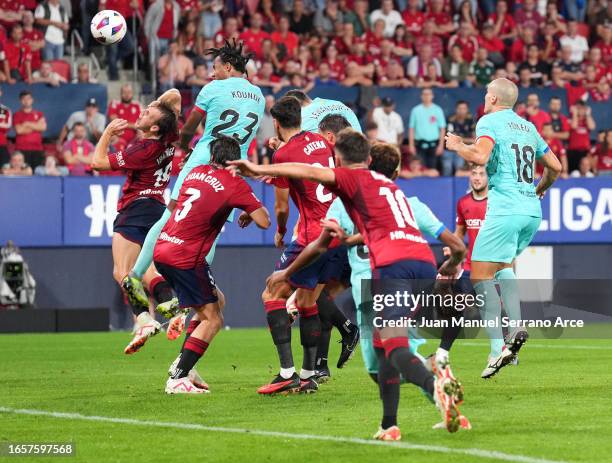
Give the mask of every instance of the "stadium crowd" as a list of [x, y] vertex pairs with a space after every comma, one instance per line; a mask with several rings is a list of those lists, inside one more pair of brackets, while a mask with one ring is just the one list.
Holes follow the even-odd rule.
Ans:
[[[463, 175], [467, 171], [458, 156], [444, 150], [443, 142], [446, 129], [473, 140], [475, 123], [483, 110], [459, 101], [453, 113], [447, 114], [435, 103], [432, 88], [485, 87], [492, 78], [505, 77], [534, 92], [516, 106], [517, 112], [535, 124], [564, 165], [564, 176], [610, 175], [612, 171], [612, 132], [596, 128], [589, 103], [609, 101], [612, 76], [612, 2], [601, 0], [520, 1], [466, 0], [174, 0], [82, 0], [0, 1], [0, 83], [43, 83], [50, 86], [94, 82], [85, 63], [71, 80], [68, 63], [63, 63], [68, 30], [80, 29], [86, 54], [95, 46], [88, 31], [92, 16], [101, 9], [114, 9], [124, 15], [130, 27], [122, 42], [105, 48], [108, 80], [118, 80], [121, 60], [129, 63], [134, 50], [144, 50], [157, 69], [158, 89], [199, 87], [209, 82], [213, 63], [204, 51], [232, 39], [242, 40], [253, 55], [249, 76], [253, 83], [268, 90], [267, 110], [284, 87], [310, 89], [314, 87], [359, 86], [366, 94], [370, 87], [420, 88], [422, 104], [412, 108], [409, 119], [402, 119], [391, 99], [374, 97], [369, 108], [356, 108], [368, 137], [400, 145], [404, 157], [402, 177]], [[21, 108], [13, 114], [6, 106], [0, 106], [0, 160], [3, 175], [92, 175], [89, 165], [94, 146], [108, 120], [124, 117], [133, 125], [141, 108], [129, 85], [124, 85], [120, 101], [112, 101], [107, 108], [99, 108], [94, 98], [89, 100], [85, 108], [70, 115], [51, 151], [43, 142], [47, 115], [38, 111], [29, 91], [20, 93]], [[260, 162], [271, 161], [266, 141], [275, 134], [268, 109], [250, 153]], [[565, 89], [566, 99], [553, 98], [547, 107], [540, 107], [538, 88]], [[132, 128], [112, 144], [119, 150], [138, 135]], [[567, 104], [569, 118], [561, 110]], [[14, 131], [14, 143], [7, 138]], [[132, 24], [139, 32], [133, 37]]]

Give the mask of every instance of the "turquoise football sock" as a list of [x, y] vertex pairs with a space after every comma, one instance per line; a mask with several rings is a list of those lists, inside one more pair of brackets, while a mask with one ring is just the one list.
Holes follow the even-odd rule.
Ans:
[[495, 320], [495, 326], [487, 326], [486, 331], [490, 339], [491, 351], [491, 356], [496, 357], [501, 354], [504, 343], [504, 339], [500, 320], [501, 312], [501, 301], [496, 288], [494, 280], [483, 280], [475, 284], [474, 288], [479, 301], [484, 301], [480, 308], [480, 312], [482, 320], [492, 324]]
[[137, 260], [131, 272], [137, 277], [141, 279], [153, 261], [153, 256], [155, 245], [163, 227], [171, 216], [171, 211], [166, 208], [161, 218], [152, 226], [147, 235], [144, 242]]
[[521, 315], [520, 298], [518, 281], [512, 268], [504, 268], [496, 273], [495, 277], [499, 285], [504, 308], [505, 311], [510, 320], [515, 321], [521, 320]]

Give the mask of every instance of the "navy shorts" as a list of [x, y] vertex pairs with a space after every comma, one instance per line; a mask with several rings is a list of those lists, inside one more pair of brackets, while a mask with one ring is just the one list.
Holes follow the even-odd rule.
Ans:
[[113, 226], [114, 232], [119, 234], [129, 241], [142, 245], [151, 227], [160, 219], [164, 212], [166, 206], [158, 201], [150, 198], [145, 198], [136, 200], [120, 211], [116, 217]]
[[406, 318], [414, 318], [419, 311], [419, 305], [414, 303], [410, 295], [429, 294], [436, 279], [437, 271], [434, 265], [428, 262], [413, 260], [402, 260], [386, 266], [375, 268], [372, 273], [371, 291], [373, 300], [373, 308], [383, 320], [398, 320]]
[[177, 295], [180, 308], [193, 308], [216, 302], [218, 301], [217, 291], [214, 279], [209, 266], [205, 263], [200, 265], [193, 269], [181, 269], [162, 263], [156, 261], [155, 266], [157, 270], [173, 288]]
[[[342, 281], [346, 278], [348, 265], [348, 258], [346, 246], [340, 246], [335, 248], [330, 249], [320, 256], [316, 261], [292, 275], [289, 279], [289, 283], [293, 286], [298, 288], [313, 289], [319, 284], [324, 284], [333, 280]], [[294, 261], [305, 247], [294, 241], [287, 246], [275, 266], [276, 271], [285, 269]]]

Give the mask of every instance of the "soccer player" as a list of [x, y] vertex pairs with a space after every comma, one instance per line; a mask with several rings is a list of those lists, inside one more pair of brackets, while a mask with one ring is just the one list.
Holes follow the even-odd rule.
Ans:
[[292, 96], [298, 99], [301, 105], [302, 126], [302, 130], [306, 131], [315, 132], [319, 129], [319, 125], [325, 116], [332, 114], [337, 114], [344, 117], [349, 123], [354, 130], [361, 132], [361, 125], [353, 110], [340, 101], [326, 99], [320, 98], [310, 99], [307, 94], [299, 90], [291, 90], [286, 93], [286, 96]]
[[[267, 285], [262, 297], [271, 334], [279, 356], [280, 372], [271, 382], [258, 389], [259, 394], [272, 394], [294, 392], [312, 393], [319, 389], [315, 377], [315, 365], [321, 328], [317, 301], [325, 284], [335, 277], [342, 274], [346, 257], [345, 251], [336, 242], [332, 249], [314, 265], [292, 276], [289, 282], [273, 287]], [[275, 268], [279, 271], [290, 264], [308, 244], [319, 236], [321, 229], [320, 221], [324, 218], [334, 196], [321, 185], [307, 181], [276, 179], [275, 186], [277, 230], [274, 240], [277, 247], [283, 247], [288, 217], [287, 197], [290, 196], [298, 208], [300, 216], [297, 229], [297, 237], [285, 249]], [[284, 96], [270, 109], [278, 139], [284, 144], [275, 152], [272, 162], [276, 164], [298, 161], [317, 166], [333, 166], [333, 151], [324, 138], [319, 134], [301, 131], [301, 109], [299, 100], [291, 96]], [[287, 311], [287, 300], [292, 292], [292, 288], [296, 288], [295, 304], [300, 317], [300, 335], [304, 353], [301, 372], [298, 376], [295, 370], [291, 345], [291, 318]]]
[[[242, 158], [246, 158], [249, 145], [255, 136], [264, 112], [265, 101], [260, 89], [248, 81], [245, 74], [250, 55], [244, 54], [242, 44], [230, 43], [226, 41], [222, 47], [210, 49], [207, 53], [214, 56], [213, 69], [213, 81], [202, 88], [196, 100], [195, 106], [182, 129], [180, 136], [180, 147], [186, 152], [190, 152], [189, 157], [178, 177], [172, 192], [171, 200], [162, 216], [153, 226], [147, 236], [137, 261], [129, 275], [124, 279], [123, 284], [129, 299], [134, 305], [145, 304], [146, 297], [140, 280], [153, 259], [153, 249], [160, 233], [175, 207], [182, 184], [185, 178], [194, 167], [208, 164], [210, 157], [209, 145], [214, 139], [223, 135], [233, 137], [239, 142]], [[191, 153], [189, 147], [198, 126], [205, 117], [204, 133]], [[216, 242], [206, 260], [211, 263], [214, 257]]]
[[[379, 312], [380, 325], [377, 329], [385, 354], [380, 361], [379, 382], [383, 384], [392, 383], [399, 371], [405, 380], [420, 387], [433, 397], [449, 432], [456, 432], [460, 426], [458, 403], [462, 400], [461, 385], [450, 373], [448, 368], [439, 369], [434, 378], [417, 357], [410, 351], [406, 326], [394, 326], [410, 316], [413, 308], [399, 303], [394, 295], [399, 291], [403, 294], [415, 293], [419, 279], [433, 281], [436, 276], [433, 253], [417, 228], [413, 212], [402, 191], [389, 178], [368, 169], [370, 146], [364, 135], [350, 129], [345, 129], [338, 136], [335, 147], [337, 168], [318, 167], [301, 163], [287, 163], [268, 166], [256, 165], [245, 160], [233, 161], [234, 168], [249, 176], [274, 176], [316, 182], [326, 187], [340, 198], [368, 247], [373, 278], [373, 298], [393, 300]], [[446, 277], [455, 275], [464, 253], [460, 256], [454, 255], [443, 263], [438, 272]], [[399, 439], [399, 431], [396, 427], [396, 417], [384, 413], [381, 430], [397, 429], [389, 439]], [[385, 399], [391, 413], [398, 407]]]
[[[172, 144], [177, 138], [178, 126], [176, 109], [180, 106], [180, 93], [174, 89], [168, 91], [142, 111], [135, 124], [136, 128], [142, 132], [142, 139], [128, 147], [125, 151], [109, 152], [110, 139], [115, 135], [121, 135], [128, 127], [128, 121], [116, 118], [106, 128], [95, 149], [91, 167], [96, 171], [115, 170], [127, 170], [127, 177], [118, 206], [118, 214], [115, 220], [112, 247], [114, 265], [113, 276], [120, 286], [136, 259], [146, 235], [152, 226], [163, 213], [165, 206], [163, 194], [169, 182], [171, 165], [174, 152]], [[161, 325], [149, 315], [148, 297], [145, 304], [131, 305], [136, 321], [134, 337], [123, 352], [131, 354], [139, 350], [148, 338], [158, 333]], [[145, 277], [150, 293], [159, 304], [172, 297], [170, 287], [151, 265], [147, 270]]]
[[167, 381], [165, 391], [169, 394], [196, 394], [209, 392], [208, 387], [198, 387], [189, 376], [195, 365], [202, 356], [224, 323], [216, 285], [206, 258], [226, 221], [235, 207], [244, 211], [239, 220], [242, 227], [254, 221], [259, 228], [268, 228], [270, 224], [269, 213], [254, 194], [251, 188], [242, 178], [234, 176], [225, 168], [227, 161], [241, 159], [240, 143], [232, 137], [221, 136], [210, 142], [211, 164], [195, 166], [184, 179], [176, 205], [170, 218], [162, 230], [154, 250], [154, 260], [156, 267], [176, 291], [181, 309], [193, 309], [196, 313], [190, 324], [190, 334], [186, 337], [180, 356], [170, 369], [171, 376]]
[[[481, 376], [489, 379], [502, 368], [512, 362], [528, 337], [526, 330], [519, 326], [514, 329], [504, 338], [500, 321], [502, 300], [509, 319], [516, 323], [521, 322], [521, 311], [517, 281], [513, 269], [514, 260], [529, 245], [538, 229], [542, 216], [540, 200], [558, 177], [562, 169], [560, 162], [541, 137], [533, 124], [524, 120], [513, 111], [518, 95], [518, 90], [515, 84], [503, 77], [489, 83], [485, 97], [485, 115], [478, 122], [476, 128], [476, 143], [469, 145], [465, 144], [460, 137], [448, 133], [446, 137], [446, 146], [468, 162], [480, 165], [485, 165], [489, 179], [489, 194], [485, 221], [476, 238], [471, 259], [471, 278], [476, 292], [484, 301], [480, 316], [491, 325], [486, 329], [492, 345], [488, 363]], [[545, 169], [537, 188], [534, 183], [535, 161], [542, 163]], [[495, 286], [496, 280], [500, 285], [501, 300]]]

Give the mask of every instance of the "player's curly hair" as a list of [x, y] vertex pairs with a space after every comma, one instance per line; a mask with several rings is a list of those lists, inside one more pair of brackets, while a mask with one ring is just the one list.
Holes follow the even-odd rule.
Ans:
[[386, 143], [377, 143], [372, 145], [370, 151], [371, 162], [369, 166], [370, 170], [380, 173], [391, 179], [393, 179], [399, 167], [401, 158], [398, 148], [393, 145]]
[[223, 63], [230, 64], [237, 72], [246, 73], [246, 66], [248, 62], [254, 55], [253, 53], [243, 53], [244, 43], [242, 42], [237, 42], [236, 39], [232, 39], [232, 44], [226, 39], [223, 46], [218, 48], [210, 48], [205, 51], [205, 55], [212, 55], [213, 59], [219, 56]]

